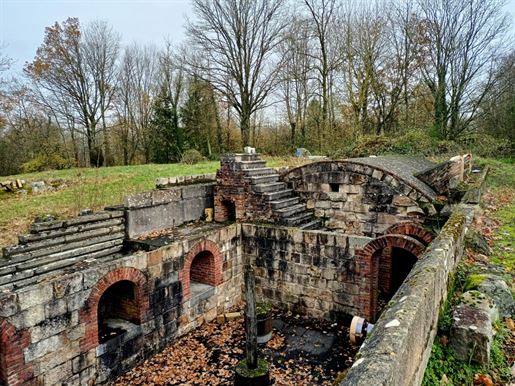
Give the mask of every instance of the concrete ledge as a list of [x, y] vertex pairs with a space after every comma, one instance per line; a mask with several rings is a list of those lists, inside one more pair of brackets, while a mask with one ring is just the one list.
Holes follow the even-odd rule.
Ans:
[[446, 298], [448, 282], [463, 252], [465, 234], [474, 216], [474, 206], [461, 204], [443, 227], [439, 235], [428, 247], [377, 322], [372, 333], [368, 336], [357, 355], [357, 359], [340, 386], [372, 386], [376, 385], [407, 386], [420, 385], [430, 354], [437, 327], [439, 312]]

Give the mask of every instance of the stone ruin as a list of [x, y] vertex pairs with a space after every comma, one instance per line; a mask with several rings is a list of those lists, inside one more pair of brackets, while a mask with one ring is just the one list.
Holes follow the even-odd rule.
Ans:
[[[87, 385], [107, 383], [193, 329], [223, 313], [242, 301], [243, 267], [248, 262], [254, 267], [257, 296], [280, 309], [323, 319], [348, 322], [355, 314], [377, 323], [374, 332], [361, 349], [361, 355], [341, 385], [414, 385], [421, 380], [436, 329], [439, 308], [446, 295], [448, 280], [463, 250], [463, 239], [479, 196], [480, 183], [464, 195], [461, 188], [471, 169], [471, 156], [459, 156], [438, 165], [419, 159], [392, 157], [374, 157], [310, 163], [281, 173], [267, 166], [257, 153], [223, 155], [217, 175], [158, 179], [158, 189], [127, 197], [122, 205], [68, 219], [51, 219], [33, 224], [28, 234], [19, 236], [19, 244], [4, 248], [0, 266], [0, 384], [7, 386], [34, 385]], [[205, 221], [210, 208], [214, 208], [214, 222]]]

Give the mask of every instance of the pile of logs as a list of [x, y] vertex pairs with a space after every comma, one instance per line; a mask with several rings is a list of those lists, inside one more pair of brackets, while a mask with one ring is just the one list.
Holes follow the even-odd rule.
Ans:
[[0, 182], [0, 188], [5, 191], [8, 192], [15, 192], [19, 190], [24, 188], [26, 184], [26, 180], [17, 179], [15, 180], [8, 180]]

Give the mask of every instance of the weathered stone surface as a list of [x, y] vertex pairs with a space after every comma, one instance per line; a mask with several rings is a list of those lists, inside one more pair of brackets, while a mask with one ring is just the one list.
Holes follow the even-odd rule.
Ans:
[[500, 315], [503, 317], [512, 317], [515, 313], [515, 303], [510, 289], [504, 280], [499, 276], [487, 273], [477, 287], [477, 290], [493, 299], [499, 310]]
[[472, 229], [471, 231], [467, 233], [466, 240], [466, 246], [470, 248], [475, 252], [488, 256], [490, 256], [492, 252], [491, 248], [488, 244], [486, 240], [482, 235]]
[[450, 333], [450, 345], [454, 350], [458, 359], [465, 361], [474, 361], [482, 365], [488, 365], [490, 358], [490, 350], [493, 337], [493, 333], [491, 313], [482, 306], [478, 306], [464, 303], [460, 303], [456, 308], [453, 314], [453, 322]]

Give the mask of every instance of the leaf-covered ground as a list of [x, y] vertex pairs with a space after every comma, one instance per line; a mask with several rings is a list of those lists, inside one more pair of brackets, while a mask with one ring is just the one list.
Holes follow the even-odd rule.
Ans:
[[[181, 338], [163, 351], [122, 376], [115, 382], [115, 386], [142, 385], [154, 386], [191, 385], [233, 385], [233, 368], [240, 360], [245, 358], [245, 342], [243, 321], [242, 317], [222, 324], [212, 322], [204, 325]], [[270, 374], [275, 386], [286, 386], [331, 385], [340, 372], [351, 366], [357, 349], [350, 346], [347, 338], [348, 330], [344, 327], [322, 321], [315, 321], [298, 317], [286, 316], [283, 320], [289, 324], [335, 336], [335, 343], [326, 357], [313, 357], [301, 352], [292, 353], [286, 345], [292, 338], [274, 330], [274, 337], [265, 346], [260, 348], [260, 355], [272, 362]]]

